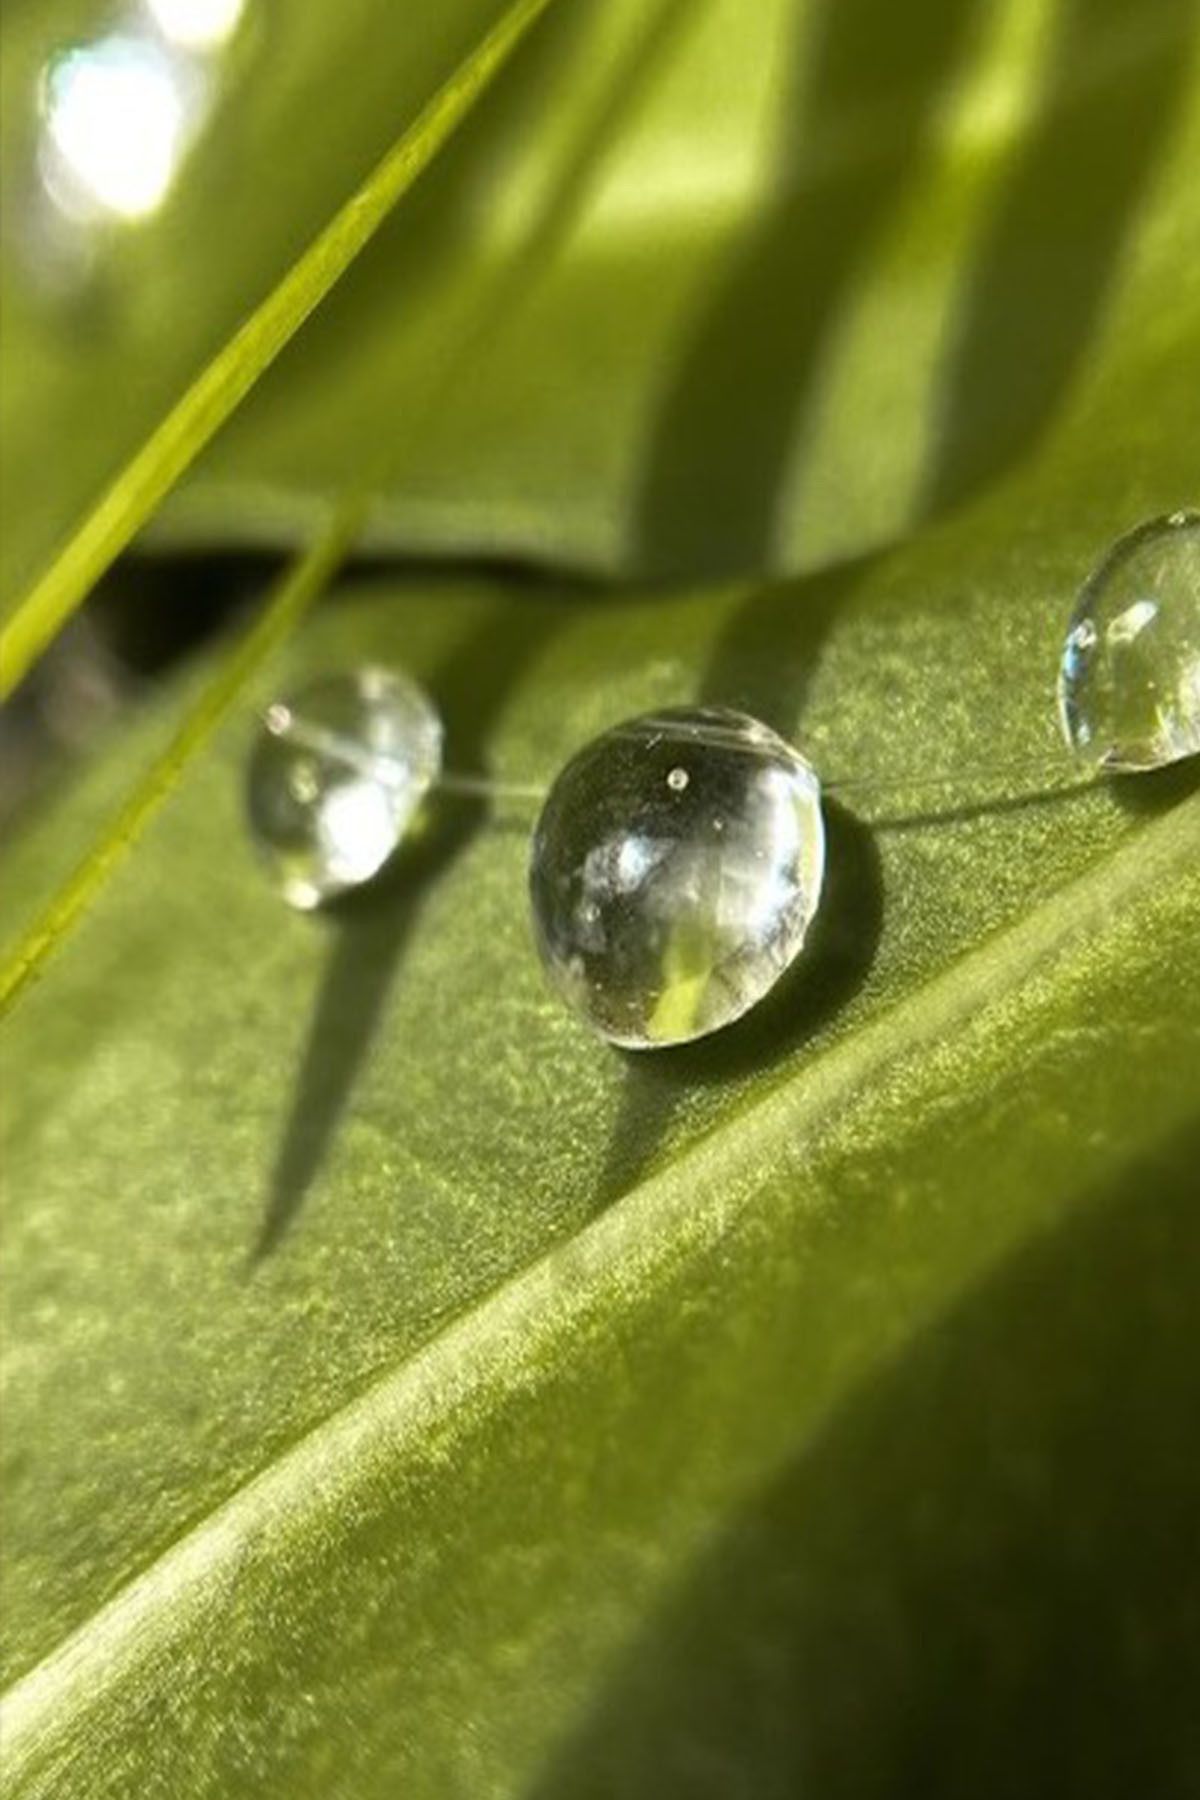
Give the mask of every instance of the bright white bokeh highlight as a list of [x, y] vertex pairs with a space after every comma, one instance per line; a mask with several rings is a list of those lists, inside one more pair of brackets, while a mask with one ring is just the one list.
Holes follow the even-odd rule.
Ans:
[[193, 51], [211, 51], [226, 43], [235, 33], [245, 12], [246, 0], [145, 0], [146, 10], [165, 39], [183, 49]]
[[48, 66], [43, 82], [43, 131], [39, 157], [43, 179], [60, 208], [81, 218], [105, 214], [130, 221], [145, 218], [162, 206], [189, 142], [193, 108], [186, 80], [169, 55], [145, 40], [116, 34], [61, 55]]

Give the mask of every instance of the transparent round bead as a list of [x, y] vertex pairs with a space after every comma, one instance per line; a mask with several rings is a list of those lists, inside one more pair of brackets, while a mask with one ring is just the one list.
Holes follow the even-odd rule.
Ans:
[[1058, 683], [1060, 717], [1067, 744], [1082, 761], [1109, 770], [1153, 769], [1200, 752], [1200, 514], [1181, 512], [1149, 521], [1119, 540], [1082, 588], [1064, 644]]
[[824, 834], [818, 778], [808, 762], [776, 733], [750, 717], [726, 709], [677, 709], [632, 720], [599, 737], [564, 767], [545, 803], [532, 843], [530, 882], [535, 933], [549, 977], [571, 1007], [603, 1038], [630, 1049], [664, 1046], [699, 1038], [732, 1022], [763, 998], [798, 954], [819, 902], [824, 866]]
[[367, 881], [376, 874], [401, 841], [441, 767], [443, 730], [437, 712], [419, 687], [401, 675], [374, 667], [326, 677], [268, 708], [247, 769], [247, 809], [252, 836], [274, 874], [285, 900], [307, 910]]

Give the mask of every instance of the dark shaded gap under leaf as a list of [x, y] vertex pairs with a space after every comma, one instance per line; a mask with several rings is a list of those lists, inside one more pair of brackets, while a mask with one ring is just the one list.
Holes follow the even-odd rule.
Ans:
[[0, 1016], [6, 1014], [63, 944], [177, 784], [190, 761], [207, 742], [265, 660], [278, 648], [324, 591], [361, 527], [366, 502], [358, 496], [345, 499], [331, 514], [309, 548], [285, 566], [248, 627], [237, 633], [193, 703], [186, 708], [172, 737], [143, 770], [119, 807], [109, 816], [78, 863], [39, 914], [26, 926], [0, 966]]
[[268, 586], [284, 567], [287, 559], [275, 552], [199, 552], [156, 557], [127, 553], [101, 579], [86, 609], [72, 619], [0, 712], [0, 836], [20, 825], [34, 804], [45, 804], [53, 791], [118, 723], [127, 722], [160, 682], [192, 656], [205, 651]]
[[1079, 1199], [1053, 1236], [1023, 1249], [858, 1392], [766, 1492], [736, 1516], [622, 1663], [587, 1721], [533, 1790], [548, 1800], [619, 1794], [627, 1800], [786, 1800], [800, 1793], [859, 1800], [977, 1796], [979, 1800], [1125, 1800], [1133, 1793], [1182, 1800], [1198, 1791], [1200, 1723], [1193, 1701], [1200, 1672], [1200, 1592], [1185, 1554], [1200, 1500], [1193, 1427], [1200, 1400], [1192, 1324], [1200, 1303], [1200, 1224], [1191, 1172], [1200, 1164], [1200, 1115], [1168, 1142]]

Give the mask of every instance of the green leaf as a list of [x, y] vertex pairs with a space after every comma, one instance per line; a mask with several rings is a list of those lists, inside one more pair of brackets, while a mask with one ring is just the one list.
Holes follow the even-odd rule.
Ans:
[[[830, 806], [834, 876], [823, 927], [794, 987], [742, 1032], [674, 1058], [625, 1061], [587, 1038], [542, 987], [523, 915], [524, 819], [452, 807], [379, 890], [327, 921], [287, 915], [259, 875], [236, 815], [246, 725], [223, 732], [8, 1028], [8, 1182], [24, 1200], [9, 1226], [7, 1456], [6, 1606], [13, 1676], [3, 1732], [16, 1792], [166, 1790], [241, 1792], [525, 1791], [560, 1758], [548, 1790], [638, 1791], [661, 1760], [766, 1754], [751, 1717], [706, 1702], [711, 1657], [687, 1621], [772, 1524], [770, 1485], [817, 1482], [815, 1538], [769, 1540], [784, 1598], [727, 1647], [732, 1659], [787, 1659], [789, 1635], [845, 1608], [847, 1643], [800, 1694], [767, 1692], [766, 1737], [820, 1719], [819, 1753], [877, 1780], [903, 1750], [893, 1686], [916, 1683], [922, 1721], [986, 1792], [977, 1709], [943, 1711], [940, 1670], [959, 1634], [1038, 1687], [1088, 1570], [1116, 1581], [1137, 1643], [1161, 1606], [1155, 1508], [1175, 1506], [1183, 1372], [1150, 1396], [1133, 1341], [1170, 1363], [1191, 1298], [1182, 1250], [1194, 1144], [1200, 800], [1149, 787], [1029, 793], [1028, 778], [992, 779], [967, 802], [876, 796], [874, 827]], [[287, 680], [353, 657], [403, 660], [439, 697], [462, 765], [536, 777], [619, 713], [702, 689], [790, 722], [828, 770], [971, 766], [987, 744], [1022, 762], [1049, 750], [1048, 692], [1062, 605], [1093, 545], [1082, 529], [1032, 543], [1027, 497], [872, 563], [779, 588], [625, 600], [368, 577], [317, 616], [289, 654]], [[869, 1540], [866, 1595], [845, 1541], [832, 1571], [820, 1562], [829, 1530], [861, 1518], [876, 1481], [897, 1484], [895, 1539]], [[926, 1663], [918, 1584], [947, 1532], [966, 1562], [963, 1593], [937, 1600], [947, 1640]], [[933, 1401], [976, 1336], [987, 1418], [953, 1391], [944, 1436]], [[87, 788], [22, 851], [20, 884], [42, 882]], [[872, 1397], [908, 1385], [925, 1440], [898, 1452]], [[1041, 1358], [996, 1350], [1028, 1321], [1031, 1285]], [[1138, 1409], [1142, 1477], [1120, 1484]], [[627, 1699], [631, 1733], [589, 1722]], [[885, 1719], [868, 1757], [854, 1708]], [[1122, 1677], [1126, 1639], [1105, 1652], [1103, 1679]], [[1077, 1473], [1067, 1449], [1079, 1431], [1093, 1460]], [[1136, 1293], [1119, 1289], [1129, 1235]], [[1171, 1690], [1148, 1716], [1170, 1725]]]
[[[600, 566], [694, 565], [723, 580], [628, 588], [369, 566], [341, 584], [201, 756], [4, 1028], [6, 1185], [2, 1754], [16, 1795], [422, 1795], [1187, 1794], [1194, 1785], [1196, 1402], [1200, 805], [1193, 768], [1113, 784], [1076, 781], [1056, 739], [1053, 674], [1076, 585], [1119, 530], [1193, 493], [1197, 135], [1187, 14], [1174, 8], [906, 12], [864, 74], [859, 7], [807, 11], [821, 123], [808, 185], [733, 184], [748, 239], [717, 281], [715, 198], [672, 216], [667, 167], [688, 190], [690, 146], [721, 135], [747, 88], [779, 89], [750, 12], [696, 7], [708, 59], [680, 79], [674, 140], [644, 90], [644, 222], [624, 240], [563, 237], [528, 298], [502, 255], [482, 271], [452, 212], [405, 356], [430, 358], [424, 387], [405, 389], [347, 287], [259, 392], [169, 529], [264, 538], [276, 497], [290, 537], [327, 489], [338, 445], [395, 422], [401, 395], [444, 436], [439, 476], [425, 437], [392, 497], [388, 542], [519, 548]], [[797, 738], [828, 778], [876, 777], [829, 802], [830, 886], [795, 978], [736, 1031], [677, 1054], [623, 1058], [587, 1037], [542, 982], [525, 919], [526, 810], [448, 796], [384, 881], [323, 918], [287, 913], [258, 868], [239, 811], [252, 698], [368, 657], [410, 668], [443, 708], [456, 767], [534, 783], [621, 715], [698, 695], [746, 706]], [[170, 689], [10, 847], [0, 922], [14, 942], [145, 765], [180, 697]], [[870, 150], [892, 71], [904, 165]], [[826, 223], [854, 219], [827, 270], [809, 240], [808, 205]], [[839, 143], [871, 173], [865, 189], [821, 176]], [[603, 107], [567, 162], [606, 164]], [[381, 315], [402, 262], [398, 238], [376, 270]], [[422, 233], [451, 191], [449, 164], [427, 188]], [[461, 377], [446, 386], [451, 346], [469, 325]], [[562, 50], [523, 73], [535, 92]]]

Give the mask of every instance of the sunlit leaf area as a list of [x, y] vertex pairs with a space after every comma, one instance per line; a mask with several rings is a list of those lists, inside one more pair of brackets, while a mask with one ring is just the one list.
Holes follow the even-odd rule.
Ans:
[[0, 1765], [12, 1800], [1190, 1800], [1200, 1787], [1200, 149], [1200, 4], [1175, 0], [4, 0], [0, 23], [0, 1163], [4, 1218], [0, 1420]]

